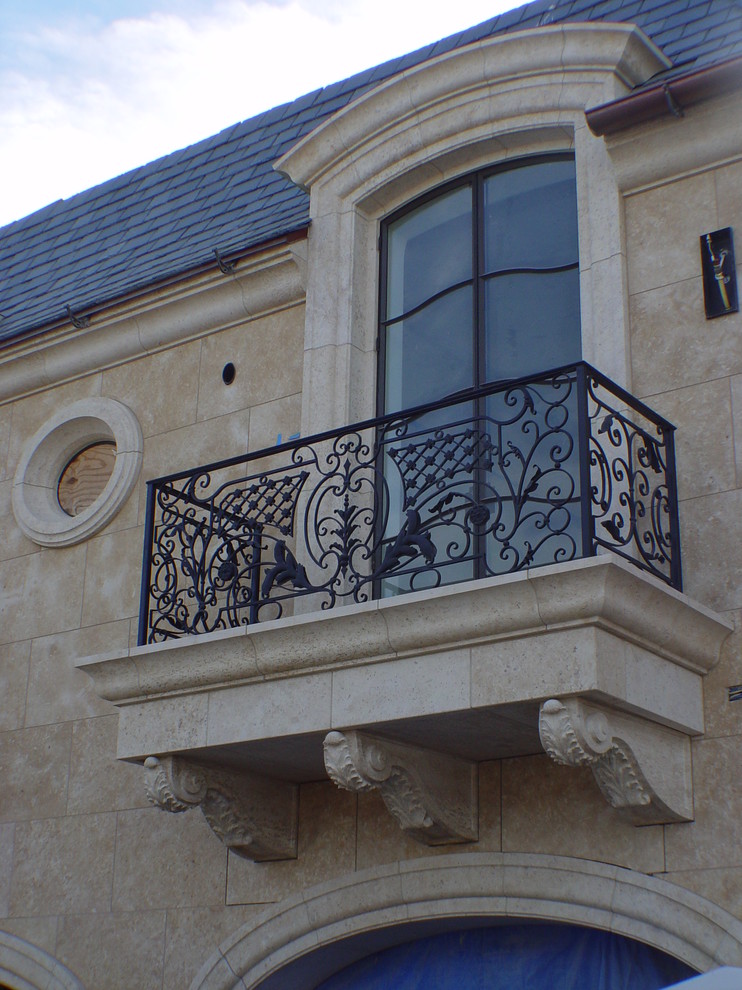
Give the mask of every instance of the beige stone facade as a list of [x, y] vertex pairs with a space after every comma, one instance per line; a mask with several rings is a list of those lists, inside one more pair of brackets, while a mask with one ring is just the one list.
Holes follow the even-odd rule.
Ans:
[[[686, 107], [682, 120], [667, 114], [599, 137], [588, 128], [584, 110], [619, 99], [668, 64], [648, 38], [626, 26], [574, 24], [494, 37], [424, 63], [369, 91], [301, 141], [277, 166], [310, 192], [312, 224], [306, 237], [238, 260], [234, 273], [206, 272], [107, 307], [89, 328], [58, 327], [0, 350], [0, 672], [0, 985], [106, 990], [284, 986], [308, 990], [334, 971], [337, 947], [365, 933], [367, 946], [392, 944], [400, 927], [485, 916], [569, 921], [627, 935], [670, 953], [700, 971], [742, 964], [742, 704], [730, 701], [729, 689], [742, 681], [742, 314], [705, 320], [698, 237], [725, 226], [742, 233], [742, 133], [737, 94], [723, 88]], [[136, 646], [147, 480], [374, 415], [379, 220], [428, 189], [481, 166], [534, 153], [567, 150], [576, 154], [584, 357], [677, 426], [677, 460], [684, 594], [608, 556], [238, 629], [154, 646]], [[130, 490], [112, 485], [89, 528], [46, 542], [23, 523], [18, 500], [54, 484], [67, 448], [37, 455], [62, 424], [78, 448], [111, 421], [117, 402], [130, 410], [141, 433]], [[243, 816], [274, 811], [286, 845], [264, 863], [237, 854], [214, 830], [201, 795], [180, 815], [154, 807], [145, 792], [147, 757], [205, 767]], [[641, 821], [606, 800], [595, 768], [606, 749], [590, 750], [586, 725], [592, 715], [638, 768], [652, 813]], [[368, 749], [390, 735], [396, 763], [415, 779], [438, 836], [432, 844], [392, 813], [388, 785], [368, 768]], [[584, 753], [573, 767], [538, 739], [538, 713], [547, 699], [564, 699]], [[479, 740], [472, 750], [473, 788], [462, 794], [459, 770], [434, 763], [454, 720]], [[324, 771], [322, 741], [333, 731], [346, 740], [363, 787], [339, 788]], [[51, 532], [61, 531], [47, 502], [33, 504]], [[271, 785], [263, 794], [250, 779], [255, 771]], [[221, 380], [228, 361], [237, 369], [232, 385]]]

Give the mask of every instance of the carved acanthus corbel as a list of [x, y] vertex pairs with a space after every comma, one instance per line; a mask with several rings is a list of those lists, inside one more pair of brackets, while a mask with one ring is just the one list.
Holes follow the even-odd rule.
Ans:
[[551, 699], [542, 704], [539, 717], [539, 733], [544, 750], [556, 763], [571, 766], [588, 766], [606, 800], [636, 826], [691, 820], [693, 816], [690, 762], [690, 743], [688, 737], [639, 717], [616, 711], [606, 712], [577, 697], [564, 700]]
[[428, 845], [476, 841], [478, 834], [478, 809], [476, 767], [472, 763], [421, 748], [393, 742], [358, 731], [338, 732], [333, 730], [324, 740], [324, 758], [328, 775], [341, 788], [356, 792], [378, 789], [387, 808], [404, 831], [412, 837]]
[[295, 858], [297, 854], [297, 821], [298, 801], [296, 785], [263, 777], [246, 771], [232, 770], [210, 766], [176, 756], [148, 757], [145, 761], [145, 788], [148, 799], [162, 810], [180, 812], [199, 806], [211, 828], [224, 844], [238, 855], [257, 861], [268, 861]]

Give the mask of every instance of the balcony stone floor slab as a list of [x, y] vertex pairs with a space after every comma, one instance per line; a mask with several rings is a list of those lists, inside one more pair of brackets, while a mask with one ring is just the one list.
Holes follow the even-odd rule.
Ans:
[[169, 753], [300, 783], [325, 777], [322, 743], [328, 732], [358, 729], [397, 741], [476, 761], [541, 753], [539, 710], [548, 698], [579, 698], [619, 717], [632, 716], [666, 736], [692, 737], [703, 733], [702, 678], [717, 661], [721, 644], [731, 630], [726, 620], [613, 555], [589, 559], [283, 619], [155, 645], [115, 651], [81, 660], [78, 666], [92, 677], [99, 695], [119, 707], [118, 757], [134, 761]]

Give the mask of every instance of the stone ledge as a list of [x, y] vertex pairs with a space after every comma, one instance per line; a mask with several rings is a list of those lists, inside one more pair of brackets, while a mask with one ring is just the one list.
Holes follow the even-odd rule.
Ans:
[[716, 664], [722, 642], [732, 629], [727, 621], [617, 558], [607, 555], [507, 576], [287, 619], [149, 647], [139, 647], [82, 660], [77, 665], [92, 677], [99, 694], [120, 708], [118, 756], [127, 760], [172, 753], [244, 766], [252, 771], [299, 781], [323, 777], [322, 741], [331, 730], [366, 729], [412, 745], [424, 745], [433, 737], [439, 750], [476, 761], [539, 752], [538, 709], [549, 698], [581, 697], [616, 711], [629, 713], [688, 736], [702, 733], [702, 676]]

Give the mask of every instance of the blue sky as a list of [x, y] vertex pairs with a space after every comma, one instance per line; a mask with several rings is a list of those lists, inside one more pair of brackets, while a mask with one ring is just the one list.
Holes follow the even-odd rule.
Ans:
[[515, 0], [321, 0], [0, 0], [0, 224], [6, 223], [176, 149], [195, 142], [256, 113], [519, 5]]

